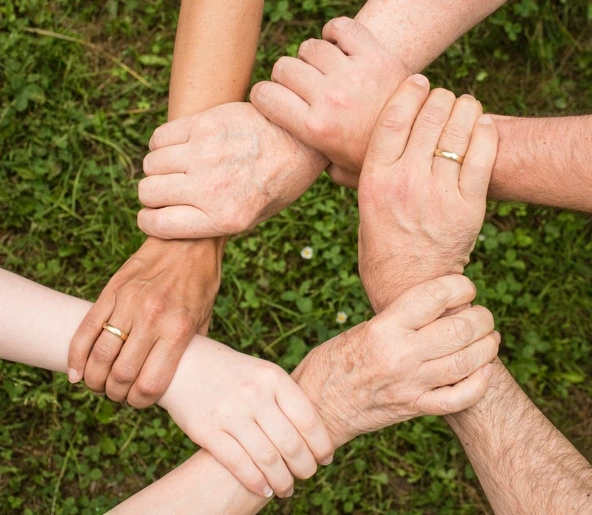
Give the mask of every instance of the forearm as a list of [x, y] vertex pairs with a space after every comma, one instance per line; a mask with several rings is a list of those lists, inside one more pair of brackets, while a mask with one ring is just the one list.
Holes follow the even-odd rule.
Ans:
[[559, 514], [592, 512], [592, 468], [586, 460], [530, 400], [514, 380], [500, 361], [496, 360], [492, 383], [485, 397], [475, 406], [457, 414], [448, 416], [447, 420], [459, 438], [476, 472], [495, 513], [499, 515], [529, 515], [534, 513]]
[[[69, 342], [77, 327], [90, 307], [91, 303], [55, 291], [0, 269], [0, 313], [0, 358], [64, 373], [66, 372]], [[256, 513], [268, 501], [248, 492], [229, 472], [205, 451], [201, 451], [181, 466], [145, 490], [127, 500], [122, 506], [115, 509], [114, 513], [200, 513], [211, 515]], [[192, 345], [199, 345], [200, 336], [196, 336]], [[183, 368], [183, 359], [179, 368]]]
[[369, 0], [354, 19], [367, 27], [385, 47], [404, 62], [412, 72], [419, 72], [439, 55], [458, 38], [506, 2], [503, 0], [418, 0], [411, 2], [407, 0]]
[[500, 135], [498, 153], [489, 193], [492, 198], [519, 201], [592, 212], [592, 116], [563, 117], [553, 118], [523, 118], [500, 116], [494, 116]]
[[169, 99], [169, 120], [193, 114], [223, 103], [244, 100], [253, 66], [261, 21], [263, 0], [229, 0], [222, 2], [215, 0], [182, 0], [174, 52]]

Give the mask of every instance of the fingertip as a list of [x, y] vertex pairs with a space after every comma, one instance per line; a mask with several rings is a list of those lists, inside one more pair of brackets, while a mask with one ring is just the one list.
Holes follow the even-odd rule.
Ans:
[[423, 88], [429, 88], [430, 84], [428, 79], [425, 75], [421, 74], [414, 74], [408, 79], [419, 86]]
[[494, 369], [493, 365], [490, 362], [483, 367], [482, 366], [481, 371], [484, 377], [489, 381], [493, 375]]
[[74, 384], [80, 381], [82, 377], [82, 374], [77, 370], [73, 368], [69, 368], [67, 372], [69, 382]]
[[478, 118], [477, 123], [480, 125], [493, 125], [494, 123], [493, 118], [488, 114], [484, 114], [486, 115], [482, 115]]

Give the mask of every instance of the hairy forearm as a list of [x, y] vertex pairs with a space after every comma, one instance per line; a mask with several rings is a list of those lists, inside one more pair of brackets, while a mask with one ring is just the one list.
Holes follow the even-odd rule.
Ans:
[[485, 397], [474, 407], [454, 415], [447, 416], [447, 420], [459, 438], [476, 472], [495, 513], [499, 515], [528, 515], [536, 513], [555, 515], [574, 513], [592, 513], [592, 468], [586, 460], [530, 400], [520, 388], [500, 361], [496, 360], [492, 383]]
[[416, 0], [412, 2], [405, 0], [369, 0], [356, 16], [356, 20], [366, 26], [385, 47], [404, 62], [412, 72], [419, 72], [439, 55], [459, 37], [473, 27], [503, 4], [506, 0], [479, 0], [475, 1], [459, 0]]
[[193, 114], [223, 103], [244, 100], [253, 66], [261, 21], [263, 0], [182, 0], [174, 53], [169, 99], [169, 120]]
[[592, 116], [545, 118], [523, 118], [500, 116], [494, 116], [500, 136], [498, 153], [489, 194], [494, 198], [512, 200], [592, 212]]

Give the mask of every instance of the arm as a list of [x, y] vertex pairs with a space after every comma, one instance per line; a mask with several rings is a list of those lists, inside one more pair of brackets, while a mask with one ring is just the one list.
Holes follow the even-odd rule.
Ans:
[[[166, 241], [150, 237], [111, 279], [75, 334], [69, 356], [69, 377], [74, 382], [84, 377], [87, 385], [97, 392], [106, 392], [111, 399], [118, 401], [126, 399], [135, 407], [145, 407], [155, 402], [166, 389], [184, 350], [195, 333], [207, 334], [212, 308], [219, 287], [224, 241], [220, 239], [197, 241]], [[242, 100], [245, 95], [253, 64], [259, 31], [263, 0], [182, 0], [171, 81], [169, 119], [196, 113], [223, 102]], [[106, 321], [129, 335], [124, 347], [114, 345], [102, 327]]]
[[[281, 210], [302, 195], [329, 163], [322, 153], [311, 149], [317, 146], [305, 136], [309, 128], [302, 126], [302, 135], [292, 128], [287, 133], [271, 123], [249, 104], [234, 104], [158, 128], [153, 137], [152, 152], [145, 160], [145, 170], [148, 176], [139, 185], [139, 198], [146, 207], [139, 213], [139, 227], [148, 234], [164, 238], [196, 238], [238, 233], [250, 228]], [[390, 74], [392, 91], [409, 74], [407, 69], [420, 70], [459, 36], [502, 4], [501, 0], [476, 2], [461, 0], [442, 2], [394, 0], [369, 0], [357, 16], [397, 58], [397, 69]], [[273, 112], [276, 108], [288, 120], [293, 112], [284, 105], [270, 106], [262, 111], [271, 121], [278, 121]], [[262, 103], [258, 97], [262, 88], [254, 88], [250, 99], [261, 109]], [[301, 76], [306, 88], [315, 86], [309, 74]], [[371, 132], [374, 124], [368, 115], [363, 132]], [[376, 118], [385, 103], [374, 105]], [[219, 202], [222, 194], [233, 201]], [[380, 69], [385, 70], [384, 61], [379, 61]], [[299, 76], [299, 70], [295, 70], [292, 76]], [[302, 141], [312, 144], [308, 148]]]
[[[439, 415], [464, 409], [479, 400], [488, 388], [491, 367], [487, 363], [498, 353], [499, 335], [493, 331], [493, 318], [485, 308], [475, 307], [458, 315], [439, 319], [444, 310], [465, 304], [474, 298], [475, 290], [471, 282], [460, 276], [449, 276], [411, 289], [377, 317], [344, 333], [315, 349], [292, 375], [316, 407], [330, 433], [329, 448], [319, 432], [319, 418], [310, 402], [285, 374], [286, 386], [263, 380], [275, 366], [242, 354], [197, 335], [184, 354], [171, 384], [159, 402], [192, 439], [202, 430], [211, 438], [208, 446], [216, 451], [216, 419], [238, 420], [240, 428], [246, 424], [236, 414], [270, 395], [286, 414], [297, 412], [290, 419], [300, 421], [299, 431], [308, 441], [316, 440], [320, 461], [327, 463], [334, 446], [342, 445], [357, 435], [425, 414]], [[66, 370], [67, 342], [90, 304], [38, 285], [0, 269], [0, 310], [4, 315], [0, 321], [0, 357], [62, 372]], [[198, 513], [211, 514], [254, 513], [269, 500], [249, 492], [221, 465], [248, 465], [242, 457], [235, 464], [236, 450], [222, 448], [215, 461], [204, 449], [178, 469], [122, 504], [114, 513]], [[453, 329], [459, 326], [466, 327], [466, 334], [458, 336]], [[249, 484], [257, 481], [253, 470], [248, 470]], [[274, 405], [270, 404], [258, 415], [264, 417]], [[282, 453], [284, 459], [295, 459], [293, 452]], [[232, 434], [232, 429], [224, 428], [223, 434]], [[248, 446], [250, 439], [246, 437], [241, 444]], [[353, 359], [360, 352], [365, 359]], [[266, 431], [278, 425], [273, 422]], [[393, 350], [393, 340], [399, 343]]]
[[[360, 179], [360, 271], [365, 287], [377, 311], [415, 281], [424, 280], [425, 274], [438, 273], [438, 261], [461, 267], [467, 259], [484, 213], [489, 174], [495, 161], [496, 138], [495, 123], [483, 123], [488, 117], [480, 117], [474, 126], [476, 101], [466, 97], [457, 99], [452, 110], [446, 113], [447, 100], [440, 90], [433, 90], [410, 131], [413, 106], [421, 103], [420, 91], [411, 80], [405, 82], [385, 107], [372, 138]], [[592, 467], [528, 399], [500, 362], [496, 360], [492, 384], [483, 400], [472, 408], [447, 417], [466, 450], [496, 513], [505, 515], [541, 513], [588, 513], [592, 507]], [[433, 156], [436, 147], [467, 149], [463, 165]], [[408, 258], [407, 266], [413, 273], [401, 274], [401, 256]], [[427, 111], [431, 121], [439, 120], [440, 129], [425, 123]], [[426, 168], [421, 167], [421, 155], [427, 159]], [[437, 260], [431, 261], [432, 252], [440, 253]], [[407, 285], [401, 283], [401, 275], [406, 275]], [[450, 252], [450, 242], [454, 242], [454, 251]], [[466, 224], [479, 222], [471, 228]], [[461, 195], [455, 199], [456, 190]]]
[[[396, 48], [399, 27], [391, 21], [375, 29], [364, 19], [381, 5], [369, 2], [357, 18], [377, 34], [386, 27], [393, 30], [393, 40], [383, 37], [376, 38], [359, 24], [345, 18], [334, 20], [325, 26], [323, 36], [327, 41], [309, 40], [300, 47], [300, 59], [282, 58], [274, 67], [272, 82], [256, 84], [251, 95], [252, 101], [268, 118], [327, 156], [334, 163], [328, 170], [335, 182], [357, 188], [359, 174], [374, 124], [382, 108], [399, 84], [402, 60], [412, 70], [418, 69], [414, 63], [421, 62], [414, 47], [407, 48], [403, 41], [401, 49]], [[500, 140], [498, 157], [494, 167], [489, 194], [491, 198], [515, 200], [592, 212], [592, 175], [589, 171], [591, 116], [561, 118], [521, 118], [497, 116]], [[426, 14], [425, 26], [434, 30], [434, 42], [444, 44], [450, 43], [437, 28], [438, 23], [445, 22], [447, 14], [458, 11], [447, 11], [440, 17], [435, 16], [430, 3], [425, 9]], [[467, 19], [471, 23], [484, 11], [466, 5]], [[437, 44], [426, 48], [426, 56], [433, 56], [444, 48]], [[449, 25], [464, 30], [465, 26], [461, 23]]]
[[496, 514], [501, 515], [527, 515], [535, 513], [558, 514], [584, 514], [592, 512], [592, 466], [586, 460], [534, 404], [525, 394], [500, 361], [496, 360], [492, 384], [485, 397], [474, 407], [446, 418], [448, 422], [459, 438], [479, 478], [481, 484]]
[[500, 135], [500, 143], [489, 193], [493, 198], [513, 200], [578, 210], [592, 212], [592, 136], [592, 116], [582, 116], [547, 118], [526, 118], [494, 116]]

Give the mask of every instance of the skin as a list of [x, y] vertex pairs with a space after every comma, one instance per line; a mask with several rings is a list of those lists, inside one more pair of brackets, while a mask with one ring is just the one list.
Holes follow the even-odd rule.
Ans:
[[[174, 122], [174, 126], [163, 126], [154, 133], [155, 143], [145, 161], [148, 177], [142, 180], [139, 187], [139, 198], [146, 207], [138, 214], [138, 226], [147, 234], [163, 238], [193, 238], [242, 232], [279, 211], [300, 196], [329, 164], [329, 160], [322, 154], [303, 144], [301, 140], [271, 123], [249, 104], [236, 104]], [[497, 8], [502, 2], [456, 0], [446, 3], [446, 10], [442, 11], [442, 3], [427, 0], [411, 3], [404, 0], [369, 0], [360, 11], [357, 17], [397, 59], [398, 68], [391, 71], [392, 92], [411, 70], [419, 70], [443, 51], [459, 36]], [[256, 87], [251, 93], [253, 101], [259, 92]], [[213, 163], [218, 173], [208, 173]], [[311, 53], [317, 45], [308, 41]], [[384, 103], [375, 111], [377, 117]], [[368, 131], [375, 125], [369, 122]], [[282, 110], [289, 117], [289, 109]], [[236, 156], [242, 157], [237, 164]]]
[[[84, 378], [87, 385], [96, 392], [105, 393], [116, 402], [126, 400], [136, 408], [146, 407], [157, 401], [169, 384], [184, 351], [195, 332], [206, 335], [215, 298], [219, 289], [224, 240], [167, 241], [149, 237], [139, 250], [128, 260], [109, 282], [73, 337], [68, 360], [68, 376], [73, 383]], [[253, 66], [259, 32], [263, 0], [200, 1], [182, 0], [174, 54], [169, 103], [169, 120], [193, 114], [223, 103], [244, 99]], [[130, 335], [124, 346], [119, 338], [101, 328], [106, 321]]]
[[[250, 100], [267, 117], [331, 160], [328, 172], [337, 183], [350, 187], [358, 187], [359, 174], [373, 127], [382, 108], [397, 86], [401, 72], [400, 52], [391, 53], [389, 44], [378, 38], [356, 21], [344, 17], [329, 22], [323, 29], [323, 40], [309, 40], [300, 47], [299, 59], [282, 58], [275, 65], [270, 82], [259, 83], [253, 89]], [[589, 131], [592, 116], [554, 118], [527, 118], [494, 116], [499, 134], [499, 151], [493, 171], [489, 192], [490, 198], [507, 199], [586, 211], [590, 211], [592, 207], [588, 192], [592, 187], [592, 175], [587, 171], [592, 154]], [[464, 149], [454, 141], [447, 141], [448, 148], [463, 156]]]
[[[438, 319], [443, 311], [474, 300], [475, 288], [469, 280], [461, 276], [448, 276], [416, 287], [375, 318], [331, 340], [315, 350], [299, 366], [291, 378], [276, 365], [242, 354], [200, 335], [195, 336], [183, 356], [173, 380], [159, 402], [193, 441], [209, 450], [217, 460], [211, 476], [195, 490], [204, 493], [203, 506], [209, 506], [225, 486], [213, 483], [217, 468], [226, 466], [232, 473], [231, 485], [241, 484], [241, 497], [258, 506], [271, 496], [270, 483], [277, 495], [288, 496], [293, 493], [293, 478], [280, 470], [287, 465], [297, 477], [308, 478], [316, 471], [316, 460], [327, 464], [331, 461], [334, 446], [342, 445], [361, 433], [372, 431], [416, 416], [447, 413], [464, 409], [478, 401], [487, 391], [492, 370], [488, 362], [497, 354], [500, 338], [493, 330], [493, 317], [485, 308], [475, 307], [471, 313]], [[0, 269], [0, 309], [5, 315], [0, 323], [0, 357], [65, 373], [69, 338], [91, 304], [57, 292]], [[179, 489], [176, 485], [164, 496], [157, 487], [127, 502], [123, 512], [138, 513], [139, 502], [149, 497], [152, 508], [167, 511], [178, 502]], [[465, 323], [471, 333], [469, 338], [458, 338], [454, 328]], [[225, 503], [223, 493], [214, 513], [229, 513], [219, 510]], [[352, 352], [365, 356], [352, 365]], [[237, 512], [243, 512], [242, 502], [236, 505]], [[320, 366], [331, 361], [331, 367]]]

